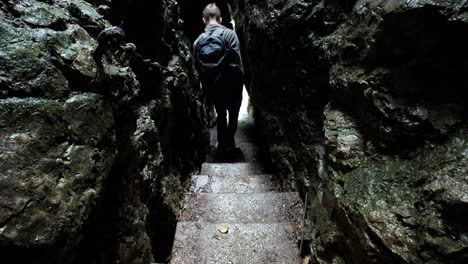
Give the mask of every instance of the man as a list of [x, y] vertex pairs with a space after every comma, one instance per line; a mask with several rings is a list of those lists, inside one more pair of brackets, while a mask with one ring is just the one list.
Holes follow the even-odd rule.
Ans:
[[[222, 19], [220, 9], [213, 3], [206, 6], [203, 12], [203, 21], [205, 25], [205, 32], [201, 34], [195, 42], [193, 47], [194, 53], [195, 64], [200, 76], [204, 90], [207, 92], [209, 100], [214, 104], [217, 114], [217, 138], [218, 142], [217, 153], [222, 154], [229, 153], [236, 150], [234, 136], [237, 129], [239, 112], [242, 100], [243, 78], [243, 69], [240, 51], [240, 44], [236, 32], [221, 25]], [[227, 122], [227, 114], [229, 114], [229, 122]]]

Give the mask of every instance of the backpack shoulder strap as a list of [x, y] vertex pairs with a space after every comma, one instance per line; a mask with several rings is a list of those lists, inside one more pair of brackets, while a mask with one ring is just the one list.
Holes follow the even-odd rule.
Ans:
[[225, 32], [226, 28], [222, 28], [215, 30], [213, 33], [217, 31], [219, 32], [219, 36], [221, 37], [223, 43], [223, 47], [226, 49], [227, 48], [225, 36]]

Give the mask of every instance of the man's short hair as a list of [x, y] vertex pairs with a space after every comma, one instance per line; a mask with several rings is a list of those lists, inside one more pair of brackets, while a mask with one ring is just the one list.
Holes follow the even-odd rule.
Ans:
[[203, 11], [203, 18], [208, 19], [217, 19], [221, 18], [221, 12], [217, 5], [215, 3], [211, 3], [207, 5]]

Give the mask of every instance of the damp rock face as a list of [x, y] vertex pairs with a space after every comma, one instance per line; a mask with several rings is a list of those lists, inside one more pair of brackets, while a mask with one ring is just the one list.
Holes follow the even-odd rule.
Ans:
[[[111, 25], [103, 16], [114, 19], [117, 25], [131, 23], [118, 16], [125, 4], [115, 7], [113, 1], [25, 1], [1, 1], [0, 6], [0, 249], [3, 261], [13, 263], [149, 263], [155, 261], [159, 248], [156, 242], [161, 228], [152, 224], [165, 221], [170, 216], [175, 217], [186, 178], [202, 163], [209, 140], [206, 127], [208, 116], [198, 83], [192, 67], [187, 45], [181, 39], [176, 2], [160, 1], [158, 9], [154, 9], [153, 17], [161, 20], [156, 29], [145, 36], [165, 45], [161, 57], [136, 47], [136, 53], [131, 50], [121, 52], [109, 51], [103, 56], [104, 74], [97, 79], [96, 64], [91, 54], [97, 45], [97, 34]], [[137, 43], [135, 35], [130, 34], [125, 41]]]
[[0, 100], [1, 132], [1, 145], [2, 152], [0, 156], [1, 176], [1, 207], [0, 220], [2, 224], [0, 238], [2, 246], [15, 249], [44, 248], [51, 253], [53, 248], [61, 246], [70, 251], [82, 229], [82, 221], [86, 220], [100, 195], [116, 155], [112, 108], [100, 95], [83, 93], [78, 95], [73, 95], [63, 101], [38, 98], [10, 98]]
[[250, 79], [248, 83], [257, 123], [263, 130], [272, 163], [286, 183], [308, 194], [312, 230], [311, 251], [313, 263], [463, 263], [467, 261], [468, 229], [465, 222], [468, 212], [467, 194], [468, 186], [468, 135], [466, 102], [468, 82], [464, 76], [468, 69], [468, 41], [461, 37], [468, 34], [468, 3], [464, 1], [386, 1], [372, 0], [350, 1], [253, 1], [232, 0], [231, 4], [236, 12], [237, 31], [243, 36], [245, 60], [250, 68]]

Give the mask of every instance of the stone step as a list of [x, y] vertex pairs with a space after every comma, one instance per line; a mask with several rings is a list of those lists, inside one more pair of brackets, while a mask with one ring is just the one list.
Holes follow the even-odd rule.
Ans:
[[235, 136], [235, 140], [236, 144], [247, 143], [251, 144], [252, 145], [256, 145], [255, 139], [253, 138], [252, 131], [245, 129], [238, 129]]
[[223, 222], [242, 223], [268, 223], [289, 222], [301, 225], [303, 214], [303, 204], [297, 192], [288, 192], [284, 193], [249, 193], [245, 194], [229, 193], [218, 194], [216, 193], [201, 193], [197, 194], [191, 193], [186, 194], [185, 205], [182, 211], [179, 221]]
[[296, 229], [295, 225], [278, 223], [264, 224], [261, 223], [227, 224], [228, 230], [227, 234], [223, 234], [218, 231], [219, 223], [178, 222], [173, 249], [171, 263], [176, 264], [221, 263], [225, 264], [229, 263], [238, 264], [283, 263], [288, 264], [301, 263], [296, 235]]
[[219, 176], [197, 175], [193, 175], [191, 181], [190, 193], [251, 193], [274, 192], [280, 192], [280, 183], [274, 179], [272, 175], [231, 176]]
[[256, 162], [258, 159], [259, 155], [259, 151], [258, 147], [249, 143], [240, 143], [236, 145], [241, 149], [242, 155], [245, 161], [250, 162]]
[[256, 163], [203, 163], [200, 175], [217, 176], [234, 176], [251, 175], [255, 175], [265, 173], [264, 168], [260, 164]]
[[[236, 144], [245, 143], [249, 143], [253, 145], [256, 145], [255, 136], [253, 131], [253, 128], [248, 128], [240, 126], [239, 126], [236, 132], [235, 136], [235, 140]], [[217, 134], [216, 127], [210, 129], [210, 133], [212, 145], [215, 146], [216, 144], [217, 138]]]

